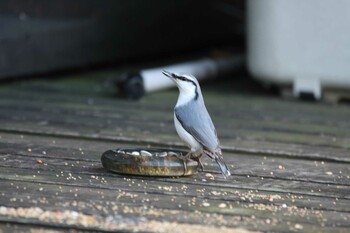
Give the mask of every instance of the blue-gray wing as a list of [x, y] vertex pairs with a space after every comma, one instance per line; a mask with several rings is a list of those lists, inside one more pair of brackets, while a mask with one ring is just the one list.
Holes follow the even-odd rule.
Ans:
[[217, 150], [219, 146], [219, 142], [215, 128], [212, 121], [202, 100], [198, 99], [199, 100], [194, 100], [184, 105], [179, 106], [175, 108], [175, 115], [185, 130], [189, 133], [204, 147], [213, 152]]

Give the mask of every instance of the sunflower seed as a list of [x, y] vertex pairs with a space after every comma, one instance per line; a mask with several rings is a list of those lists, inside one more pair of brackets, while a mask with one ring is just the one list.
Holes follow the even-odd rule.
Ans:
[[139, 156], [141, 154], [137, 151], [134, 151], [130, 154], [132, 155]]
[[178, 153], [177, 153], [170, 151], [168, 153], [169, 156], [178, 156]]
[[166, 157], [167, 156], [167, 152], [160, 152], [162, 153], [158, 153], [158, 157]]
[[150, 152], [143, 150], [140, 151], [142, 157], [143, 156], [152, 156], [152, 154]]

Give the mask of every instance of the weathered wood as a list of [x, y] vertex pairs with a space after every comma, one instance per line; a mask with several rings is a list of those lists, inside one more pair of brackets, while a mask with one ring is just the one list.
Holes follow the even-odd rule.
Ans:
[[[80, 187], [87, 187], [138, 192], [156, 193], [166, 195], [179, 195], [188, 196], [188, 198], [198, 197], [200, 199], [248, 202], [281, 206], [284, 204], [290, 206], [304, 207], [317, 210], [330, 210], [346, 212], [350, 212], [349, 187], [338, 185], [326, 185], [308, 184], [296, 181], [287, 183], [282, 180], [268, 178], [263, 181], [257, 178], [233, 177], [227, 185], [216, 176], [215, 183], [207, 178], [204, 173], [189, 179], [158, 179], [143, 177], [137, 177], [116, 175], [108, 173], [99, 167], [95, 168], [90, 168], [86, 172], [86, 166], [80, 162], [63, 166], [58, 166], [56, 170], [46, 169], [47, 165], [43, 170], [39, 165], [31, 170], [21, 168], [1, 167], [5, 174], [0, 176], [1, 179], [12, 181], [24, 181], [32, 183], [47, 184], [66, 185]], [[72, 165], [76, 166], [81, 165], [84, 170], [79, 172], [74, 169], [69, 169]], [[184, 187], [186, 187], [185, 193], [181, 193]], [[131, 187], [130, 183], [135, 184]]]
[[[278, 119], [278, 117], [273, 117], [274, 113], [269, 113], [269, 109], [263, 110], [266, 116], [253, 118], [251, 115], [256, 115], [255, 110], [248, 106], [243, 112], [247, 112], [242, 114], [242, 109], [238, 106], [228, 106], [235, 109], [239, 113], [234, 115], [225, 114], [224, 108], [220, 106], [213, 106], [213, 113], [218, 112], [218, 115], [214, 114], [212, 118], [217, 119], [217, 125], [219, 126], [224, 124], [233, 127], [237, 130], [255, 130], [259, 131], [263, 130], [268, 132], [273, 131], [277, 131], [281, 133], [285, 132], [295, 134], [301, 134], [318, 136], [322, 133], [324, 137], [331, 136], [335, 133], [349, 137], [348, 131], [343, 128], [338, 128], [339, 120], [339, 116], [328, 122], [332, 124], [327, 126], [326, 122], [304, 122], [296, 119], [292, 120], [285, 117], [285, 119]], [[114, 102], [116, 108], [111, 108], [111, 105], [106, 106], [111, 101], [99, 103], [98, 99], [93, 98], [100, 106], [88, 105], [86, 97], [83, 101], [75, 104], [71, 103], [71, 107], [65, 103], [56, 103], [53, 106], [52, 102], [41, 101], [33, 103], [28, 101], [26, 105], [28, 113], [33, 112], [37, 116], [38, 112], [42, 114], [57, 113], [87, 117], [103, 118], [113, 120], [139, 119], [140, 117], [151, 122], [157, 121], [159, 123], [166, 121], [172, 118], [171, 112], [164, 113], [164, 106], [158, 106], [158, 109], [150, 108], [149, 104], [145, 103], [140, 109], [140, 104], [128, 104], [128, 110], [124, 110], [123, 107], [126, 107], [126, 103], [119, 101]], [[16, 106], [16, 102], [10, 103], [6, 101], [6, 105], [2, 107], [8, 107], [10, 111], [18, 111], [18, 109], [12, 109]], [[341, 145], [341, 142], [331, 140], [328, 144], [334, 146]], [[173, 106], [168, 103], [166, 109], [170, 110]], [[137, 113], [141, 110], [145, 110], [141, 116]], [[233, 99], [233, 104], [239, 101]], [[94, 111], [88, 111], [93, 107]], [[229, 120], [232, 116], [235, 120]], [[332, 119], [332, 115], [328, 114], [330, 118]], [[222, 131], [225, 132], [224, 126]], [[165, 115], [160, 114], [161, 112]], [[309, 143], [314, 141], [309, 141]]]
[[[113, 207], [113, 197], [118, 193], [130, 193], [126, 196], [132, 196], [134, 201], [130, 204], [127, 197], [124, 201], [123, 207], [137, 212], [145, 202], [143, 200], [148, 198], [148, 203], [158, 203], [153, 207], [161, 213], [164, 209], [173, 209], [184, 218], [188, 217], [186, 213], [181, 213], [182, 210], [191, 211], [197, 209], [204, 213], [213, 213], [247, 218], [247, 222], [243, 222], [237, 226], [256, 225], [248, 229], [273, 229], [277, 231], [287, 228], [281, 223], [289, 221], [289, 227], [293, 228], [296, 224], [301, 224], [304, 229], [312, 229], [317, 232], [320, 228], [306, 224], [299, 219], [291, 220], [290, 216], [285, 220], [277, 218], [278, 228], [274, 228], [263, 226], [265, 221], [268, 214], [263, 211], [261, 214], [256, 213], [256, 209], [287, 209], [295, 213], [295, 209], [306, 210], [317, 214], [336, 211], [341, 212], [346, 218], [350, 210], [350, 202], [347, 198], [349, 187], [345, 186], [295, 181], [288, 182], [279, 179], [276, 175], [270, 177], [250, 177], [233, 175], [229, 181], [223, 180], [219, 174], [213, 174], [214, 183], [203, 173], [191, 179], [157, 179], [138, 177], [127, 178], [109, 173], [103, 170], [99, 161], [99, 154], [92, 149], [101, 147], [99, 142], [84, 141], [75, 140], [75, 142], [62, 138], [54, 138], [55, 144], [52, 138], [43, 138], [41, 142], [40, 136], [21, 135], [22, 145], [11, 143], [1, 145], [2, 173], [1, 178], [5, 191], [1, 192], [5, 198], [0, 203], [14, 203], [9, 206], [31, 206], [34, 200], [36, 206], [43, 199], [42, 209], [51, 206], [61, 210], [69, 203], [77, 199], [89, 200], [86, 208], [72, 209], [76, 211], [97, 214], [101, 211], [90, 206], [103, 206], [104, 214], [112, 214], [111, 210], [107, 210]], [[223, 208], [205, 208], [187, 203], [195, 197], [196, 204], [208, 203], [213, 207], [223, 203], [228, 206], [235, 205], [234, 211]], [[113, 195], [106, 202], [98, 200], [91, 202], [96, 191], [99, 196]], [[26, 187], [26, 193], [35, 194], [28, 200], [17, 191], [21, 188]], [[8, 141], [15, 140], [12, 135], [4, 135], [1, 140]], [[339, 231], [347, 224], [338, 222]], [[168, 198], [175, 200], [167, 207]], [[84, 193], [90, 193], [94, 190], [91, 197], [86, 197]], [[17, 155], [12, 154], [14, 148], [18, 148]], [[248, 224], [253, 214], [256, 220]], [[59, 186], [64, 187], [66, 191], [62, 194]], [[38, 158], [44, 162], [40, 166], [37, 162]], [[90, 150], [80, 148], [86, 144]], [[14, 193], [17, 201], [11, 202]], [[75, 149], [69, 149], [71, 144], [75, 144]], [[239, 159], [251, 158], [252, 156], [243, 156]], [[267, 159], [266, 164], [272, 163], [272, 159]], [[258, 156], [257, 161], [266, 161]], [[53, 205], [55, 199], [62, 200]], [[49, 141], [53, 146], [45, 146]], [[166, 215], [162, 216], [162, 220], [167, 219]], [[174, 220], [173, 217], [169, 217], [168, 221]], [[326, 166], [333, 163], [325, 162]], [[211, 170], [216, 165], [210, 165]], [[32, 186], [31, 192], [27, 189]], [[139, 199], [133, 195], [141, 196]], [[253, 208], [249, 211], [245, 208]], [[231, 225], [232, 228], [238, 225]]]
[[[173, 127], [172, 109], [176, 101], [177, 90], [149, 94], [139, 102], [129, 102], [113, 98], [113, 89], [105, 87], [98, 83], [109, 73], [100, 73], [83, 82], [79, 79], [55, 80], [51, 83], [40, 80], [0, 87], [0, 230], [6, 221], [16, 226], [36, 228], [32, 225], [39, 224], [44, 228], [110, 231], [131, 231], [140, 230], [154, 232], [160, 229], [170, 233], [175, 229], [181, 232], [204, 232], [208, 231], [223, 232], [257, 231], [270, 232], [348, 232], [350, 215], [350, 158], [349, 153], [350, 131], [350, 107], [343, 105], [330, 106], [322, 104], [288, 102], [270, 97], [248, 96], [228, 93], [218, 93], [217, 88], [229, 92], [229, 88], [220, 84], [203, 86], [207, 105], [219, 132], [225, 158], [233, 174], [227, 180], [221, 176], [215, 163], [208, 158], [204, 159], [205, 171], [187, 178], [156, 178], [118, 175], [108, 172], [101, 167], [100, 156], [104, 151], [122, 146], [184, 148]], [[38, 207], [48, 218], [24, 215], [34, 207]], [[73, 215], [90, 220], [90, 224], [74, 221]], [[62, 216], [65, 210], [68, 217], [59, 222], [51, 216]]]
[[[315, 170], [308, 173], [294, 164], [303, 163], [303, 160], [296, 163], [288, 164], [288, 161], [277, 159], [277, 166], [275, 158], [263, 159], [264, 165], [257, 161], [258, 164], [255, 166], [250, 164], [251, 160], [250, 156], [240, 156], [240, 166], [232, 166], [232, 174], [237, 177], [242, 177], [253, 178], [262, 180], [268, 178], [277, 179], [286, 184], [285, 188], [294, 181], [298, 183], [306, 183], [318, 185], [322, 192], [325, 192], [325, 187], [334, 185], [339, 186], [349, 187], [349, 172], [346, 165], [339, 165], [340, 168], [337, 168], [337, 164], [327, 163], [321, 163], [308, 161], [304, 161], [306, 168]], [[36, 151], [36, 147], [30, 147], [34, 149], [33, 154], [29, 156], [21, 154], [13, 155], [0, 153], [0, 159], [2, 159], [1, 167], [38, 168], [37, 160], [41, 160], [45, 165], [40, 169], [57, 170], [54, 168], [60, 168], [64, 170], [68, 170], [86, 172], [91, 172], [84, 169], [89, 167], [92, 171], [96, 168], [101, 167], [100, 156], [97, 152], [92, 154], [87, 151], [81, 151], [77, 150], [72, 152], [65, 150], [56, 149], [48, 150], [41, 146], [40, 151]], [[209, 160], [208, 163], [204, 163], [208, 171], [218, 172], [217, 165]], [[227, 157], [229, 167], [231, 162], [231, 157]], [[66, 162], [72, 167], [67, 168]], [[312, 189], [304, 191], [310, 193]], [[225, 182], [217, 175], [219, 180]], [[318, 193], [317, 189], [313, 192]], [[24, 160], [28, 162], [23, 164]], [[43, 156], [43, 153], [48, 154]]]
[[[336, 163], [328, 161], [316, 160], [292, 159], [266, 154], [264, 156], [238, 153], [233, 154], [228, 152], [224, 155], [234, 175], [245, 176], [251, 176], [267, 178], [268, 177], [294, 181], [315, 182], [327, 185], [328, 184], [350, 185], [350, 169], [347, 163]], [[61, 164], [66, 160], [75, 160], [100, 163], [100, 157], [103, 152], [109, 149], [113, 149], [120, 147], [137, 146], [127, 143], [108, 143], [95, 140], [71, 140], [57, 138], [53, 139], [48, 138], [42, 142], [30, 139], [35, 137], [27, 135], [22, 135], [21, 143], [11, 143], [18, 141], [13, 134], [2, 136], [2, 141], [7, 143], [0, 143], [0, 154], [6, 157], [12, 157], [9, 155], [23, 156], [23, 159], [34, 159], [37, 157], [42, 157], [46, 159], [48, 163], [55, 164], [55, 162], [48, 162], [52, 159], [61, 160]], [[210, 170], [217, 170], [217, 165], [208, 159], [203, 160]], [[14, 166], [13, 163], [7, 166]], [[142, 144], [140, 146], [148, 147]], [[12, 162], [10, 160], [5, 162]]]
[[[82, 225], [78, 220], [76, 224], [69, 224], [67, 225], [61, 222], [50, 222], [46, 221], [43, 225], [43, 220], [33, 219], [29, 221], [26, 219], [19, 219], [15, 222], [10, 219], [0, 218], [4, 223], [0, 223], [0, 230], [11, 233], [14, 232], [50, 232], [54, 233], [59, 232], [70, 232], [74, 233], [87, 232], [115, 232], [119, 233], [128, 232], [138, 232], [142, 233], [157, 232], [191, 233], [199, 233], [207, 231], [213, 232], [234, 233], [256, 233], [259, 231], [250, 231], [240, 228], [214, 227], [205, 226], [198, 224], [192, 224], [158, 221], [153, 220], [149, 222], [142, 222], [138, 224], [129, 225], [124, 222], [116, 222], [113, 218], [108, 221], [104, 221], [89, 215], [85, 215], [74, 211], [73, 213], [80, 218], [85, 219], [94, 223], [89, 225], [86, 224]], [[51, 214], [56, 216], [61, 212], [55, 211], [45, 211], [44, 213], [48, 215]], [[130, 221], [129, 219], [117, 219], [119, 220]], [[67, 221], [67, 218], [63, 219]], [[74, 222], [71, 219], [70, 222]]]
[[[109, 215], [118, 214], [126, 216], [140, 217], [142, 216], [148, 219], [171, 221], [187, 222], [199, 224], [204, 220], [201, 218], [209, 214], [205, 222], [207, 226], [223, 226], [232, 227], [243, 226], [249, 229], [275, 229], [287, 228], [288, 222], [291, 227], [300, 224], [306, 228], [316, 228], [315, 233], [323, 227], [326, 229], [333, 226], [334, 221], [337, 220], [336, 224], [339, 229], [343, 227], [349, 227], [348, 219], [350, 215], [349, 213], [341, 213], [342, 218], [339, 218], [339, 214], [333, 211], [306, 209], [293, 206], [285, 208], [281, 206], [274, 206], [255, 203], [248, 203], [234, 202], [227, 200], [205, 199], [175, 195], [164, 195], [148, 192], [136, 192], [131, 188], [127, 191], [122, 190], [96, 189], [91, 187], [87, 188], [78, 186], [36, 183], [17, 181], [4, 181], [3, 183], [5, 190], [9, 190], [13, 194], [17, 194], [15, 198], [6, 198], [11, 193], [5, 193], [5, 197], [0, 197], [1, 202], [6, 201], [8, 206], [30, 206], [34, 204], [39, 207], [62, 211], [66, 209], [77, 211], [89, 214], [98, 214]], [[168, 215], [166, 210], [174, 210], [177, 215]], [[272, 225], [266, 224], [265, 220], [270, 218]], [[191, 216], [193, 210], [197, 210], [196, 216]], [[137, 185], [131, 181], [130, 182], [131, 186]], [[148, 182], [143, 182], [146, 187]], [[184, 188], [179, 192], [184, 193]], [[26, 193], [22, 191], [25, 187]], [[304, 218], [306, 215], [308, 219]]]
[[91, 232], [87, 230], [80, 230], [72, 226], [68, 228], [66, 227], [60, 227], [54, 224], [43, 224], [39, 221], [35, 222], [26, 220], [27, 219], [12, 221], [14, 220], [9, 218], [7, 219], [0, 217], [0, 231], [3, 233], [10, 233], [17, 232], [15, 233], [37, 232], [48, 232], [52, 233], [67, 232], [76, 233]]
[[[149, 95], [141, 102], [128, 102], [110, 99], [100, 94], [92, 98], [87, 92], [81, 91], [82, 96], [77, 96], [76, 89], [73, 84], [67, 93], [60, 93], [67, 85], [52, 90], [52, 85], [26, 86], [20, 89], [22, 96], [16, 97], [18, 93], [8, 93], [3, 102], [7, 121], [2, 122], [3, 128], [20, 132], [46, 133], [55, 131], [61, 134], [100, 138], [105, 139], [135, 139], [140, 141], [158, 143], [179, 143], [179, 139], [175, 133], [172, 121], [172, 106], [167, 99], [176, 99], [176, 92], [169, 92], [164, 99], [164, 93]], [[256, 98], [249, 98], [249, 102], [241, 96], [233, 96], [229, 100], [213, 94], [209, 87], [208, 107], [215, 114], [212, 114], [224, 148], [257, 153], [263, 153], [268, 152], [291, 156], [303, 156], [311, 158], [322, 157], [327, 160], [350, 161], [348, 156], [349, 134], [347, 128], [350, 128], [348, 119], [349, 111], [343, 106], [328, 106], [288, 102], [287, 106], [283, 101], [279, 101], [269, 98], [263, 100]], [[20, 115], [20, 110], [16, 107], [19, 103], [26, 108], [27, 117], [14, 119], [8, 121], [9, 116]], [[39, 88], [51, 90], [45, 99], [40, 98], [40, 94], [32, 96]], [[8, 98], [18, 98], [17, 102], [6, 102]], [[156, 129], [157, 137], [149, 138]], [[59, 114], [67, 117], [62, 119], [56, 119]], [[332, 107], [335, 111], [324, 111]], [[255, 144], [254, 149], [250, 148], [251, 143]], [[30, 101], [21, 103], [25, 98]], [[33, 124], [38, 126], [33, 129]], [[218, 101], [222, 105], [216, 105]], [[224, 110], [233, 109], [229, 112]], [[162, 98], [157, 98], [162, 94]], [[126, 124], [130, 128], [125, 128]], [[74, 101], [70, 96], [74, 97]]]
[[[350, 173], [347, 165], [335, 163], [303, 160], [293, 160], [276, 157], [267, 156], [266, 158], [258, 156], [234, 154], [226, 157], [229, 165], [239, 160], [239, 165], [234, 165], [232, 170], [233, 176], [228, 179], [232, 180], [229, 186], [227, 180], [222, 179], [219, 174], [214, 174], [215, 183], [201, 182], [201, 179], [207, 179], [202, 173], [192, 181], [187, 179], [185, 183], [180, 180], [174, 181], [186, 184], [199, 184], [210, 187], [231, 188], [238, 188], [249, 190], [267, 191], [305, 195], [318, 196], [323, 196], [333, 198], [349, 198], [349, 189], [348, 182]], [[52, 144], [53, 138], [46, 138], [41, 141], [41, 144], [34, 144], [40, 142], [40, 137], [34, 136], [22, 135], [21, 140], [21, 144], [7, 143], [0, 144], [1, 146], [0, 153], [2, 161], [2, 166], [4, 170], [8, 167], [15, 170], [6, 173], [12, 174], [16, 172], [16, 167], [19, 172], [22, 168], [31, 169], [34, 174], [36, 170], [41, 171], [49, 171], [59, 174], [60, 171], [91, 175], [97, 175], [101, 172], [100, 155], [107, 147], [113, 144], [87, 141], [85, 143], [89, 148], [84, 147], [84, 141], [77, 142], [59, 138], [55, 138], [53, 146], [46, 147], [47, 142]], [[206, 168], [213, 171], [217, 169], [216, 164], [209, 161]], [[8, 141], [15, 140], [10, 134], [2, 137], [2, 141]], [[297, 172], [303, 172], [307, 170], [313, 171], [305, 177]], [[37, 159], [41, 159], [44, 165], [38, 165]], [[165, 182], [175, 182], [171, 179]], [[342, 171], [341, 175], [338, 171]]]
[[[42, 137], [26, 135], [16, 136], [12, 134], [6, 135], [3, 134], [2, 141], [7, 143], [0, 143], [0, 153], [2, 158], [7, 160], [2, 162], [2, 166], [37, 168], [36, 159], [42, 159], [47, 165], [43, 169], [50, 169], [54, 166], [63, 166], [64, 163], [72, 163], [79, 160], [80, 165], [72, 168], [77, 172], [83, 166], [88, 167], [92, 164], [100, 165], [100, 156], [104, 150], [121, 146], [132, 146], [129, 144], [121, 144], [109, 143], [98, 141], [91, 141], [56, 138]], [[349, 176], [350, 172], [347, 164], [342, 164], [330, 162], [290, 159], [268, 155], [264, 157], [235, 153], [237, 154], [225, 154], [225, 157], [234, 175], [245, 177], [249, 176], [259, 179], [273, 178], [284, 180], [303, 182], [313, 182], [318, 183], [320, 187], [333, 184], [336, 185], [349, 185]], [[217, 170], [216, 164], [207, 159], [205, 163], [208, 170]], [[15, 161], [22, 161], [20, 160], [30, 161], [32, 162], [23, 164]], [[20, 140], [21, 143], [12, 143]], [[314, 188], [314, 193], [318, 190]]]

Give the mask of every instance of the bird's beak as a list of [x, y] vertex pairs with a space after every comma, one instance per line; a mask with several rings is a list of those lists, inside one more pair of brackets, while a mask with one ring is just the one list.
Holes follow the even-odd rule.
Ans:
[[161, 72], [166, 76], [170, 78], [173, 78], [173, 74], [164, 70]]

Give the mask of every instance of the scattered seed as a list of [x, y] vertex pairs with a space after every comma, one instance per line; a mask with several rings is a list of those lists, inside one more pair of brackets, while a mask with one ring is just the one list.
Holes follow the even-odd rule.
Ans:
[[211, 205], [207, 202], [204, 202], [202, 205], [205, 207], [209, 207]]
[[213, 175], [210, 173], [206, 173], [205, 175], [208, 179], [213, 180], [215, 179]]

